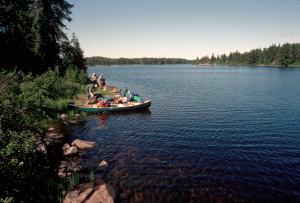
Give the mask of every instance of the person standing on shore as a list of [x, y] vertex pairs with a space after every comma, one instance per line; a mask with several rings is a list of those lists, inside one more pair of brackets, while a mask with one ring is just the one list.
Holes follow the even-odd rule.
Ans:
[[85, 86], [87, 97], [88, 101], [89, 99], [94, 97], [94, 94], [92, 93], [92, 89], [95, 87], [94, 84], [89, 84]]
[[105, 79], [103, 78], [103, 74], [101, 74], [99, 78], [99, 86], [102, 90], [104, 86], [105, 84]]
[[96, 74], [94, 72], [91, 78], [92, 82], [93, 80], [94, 85], [97, 85], [98, 87], [97, 80], [98, 78]]

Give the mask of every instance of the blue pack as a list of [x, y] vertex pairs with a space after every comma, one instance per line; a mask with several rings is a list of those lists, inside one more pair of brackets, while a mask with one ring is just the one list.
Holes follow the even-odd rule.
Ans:
[[102, 97], [102, 94], [98, 93], [94, 94], [94, 97], [99, 98], [97, 97]]
[[135, 96], [134, 93], [130, 92], [132, 93], [129, 94], [128, 101], [132, 101], [134, 96]]
[[101, 100], [113, 101], [115, 100], [111, 97], [106, 97], [108, 98], [101, 98]]

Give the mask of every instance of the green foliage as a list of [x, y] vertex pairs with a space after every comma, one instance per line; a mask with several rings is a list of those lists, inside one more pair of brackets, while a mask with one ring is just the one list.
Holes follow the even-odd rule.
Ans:
[[75, 186], [79, 184], [79, 174], [77, 173], [73, 173], [70, 178], [69, 181], [69, 190], [72, 190]]
[[1, 1], [0, 12], [0, 44], [3, 45], [0, 51], [1, 58], [0, 63], [0, 67], [1, 67], [7, 70], [12, 70], [16, 67], [26, 73], [31, 72], [35, 75], [45, 72], [49, 67], [53, 68], [61, 63], [60, 55], [60, 41], [67, 38], [62, 30], [67, 27], [63, 23], [64, 20], [71, 21], [70, 15], [72, 6], [66, 0], [42, 0], [38, 1], [30, 0], [25, 0], [11, 1], [6, 0]]
[[89, 177], [89, 181], [93, 182], [95, 180], [94, 171], [91, 169]]
[[13, 197], [7, 197], [4, 199], [0, 198], [0, 203], [8, 203], [13, 202]]
[[[49, 199], [48, 194], [40, 187], [44, 181], [51, 183], [51, 180], [44, 180], [35, 174], [38, 174], [43, 170], [43, 166], [47, 165], [47, 160], [34, 153], [35, 146], [36, 134], [41, 130], [45, 130], [45, 121], [49, 118], [42, 109], [42, 104], [47, 104], [51, 105], [54, 111], [54, 117], [60, 116], [61, 111], [67, 110], [67, 104], [70, 103], [70, 99], [74, 95], [85, 91], [82, 85], [86, 79], [86, 72], [76, 69], [69, 69], [66, 77], [64, 78], [54, 71], [50, 70], [43, 74], [35, 77], [30, 74], [26, 75], [22, 72], [13, 71], [9, 73], [6, 71], [0, 71], [0, 137], [0, 175], [1, 179], [0, 190], [0, 198], [12, 197], [16, 202], [30, 194], [36, 199], [43, 198]], [[68, 117], [75, 117], [75, 111], [67, 111]], [[61, 195], [61, 191], [54, 194]], [[37, 189], [38, 193], [32, 191]], [[57, 199], [57, 195], [52, 197]], [[10, 200], [1, 199], [6, 201]]]
[[0, 164], [0, 175], [1, 179], [0, 190], [1, 197], [15, 197], [24, 195], [28, 189], [28, 182], [30, 182], [31, 176], [35, 171], [40, 170], [42, 161], [38, 159], [37, 155], [33, 152], [35, 137], [35, 133], [44, 128], [44, 120], [46, 117], [41, 107], [43, 100], [37, 92], [33, 91], [34, 87], [29, 81], [33, 79], [31, 75], [25, 75], [21, 72], [15, 72], [7, 73], [3, 70], [0, 74], [1, 78], [0, 101], [0, 155], [1, 159]]
[[75, 33], [73, 33], [71, 41], [67, 40], [61, 43], [62, 55], [62, 64], [60, 68], [60, 72], [65, 75], [65, 71], [69, 68], [73, 68], [71, 69], [77, 68], [82, 71], [86, 72], [86, 59], [84, 58], [83, 51], [80, 46], [80, 44], [77, 37], [76, 38]]

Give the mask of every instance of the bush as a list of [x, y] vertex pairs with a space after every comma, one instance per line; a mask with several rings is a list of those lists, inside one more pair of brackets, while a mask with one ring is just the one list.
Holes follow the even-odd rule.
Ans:
[[7, 73], [1, 70], [0, 75], [1, 79], [0, 100], [0, 158], [0, 175], [1, 179], [0, 190], [1, 197], [14, 197], [24, 195], [29, 188], [28, 184], [31, 179], [31, 175], [41, 167], [41, 160], [38, 160], [36, 155], [33, 151], [35, 138], [35, 133], [44, 128], [44, 120], [46, 117], [41, 107], [43, 100], [37, 92], [31, 89], [36, 87], [31, 86], [32, 75], [25, 75], [21, 72], [15, 72]]
[[[55, 177], [48, 179], [39, 174], [47, 163], [42, 157], [38, 156], [34, 153], [35, 145], [36, 133], [46, 129], [45, 123], [49, 118], [42, 109], [42, 105], [47, 104], [52, 104], [59, 109], [66, 109], [66, 104], [74, 95], [84, 91], [83, 85], [87, 80], [85, 72], [76, 68], [66, 70], [66, 76], [62, 77], [54, 71], [50, 70], [41, 75], [34, 77], [30, 74], [26, 75], [15, 70], [9, 73], [0, 69], [0, 166], [0, 175], [1, 179], [0, 190], [0, 202], [20, 201], [32, 196], [35, 202], [42, 202], [47, 198], [54, 202], [53, 198], [60, 197], [62, 189], [57, 190], [57, 195], [47, 197], [47, 190], [50, 188], [44, 188], [40, 185], [44, 182], [62, 186], [61, 180]], [[69, 113], [74, 115], [74, 112]]]

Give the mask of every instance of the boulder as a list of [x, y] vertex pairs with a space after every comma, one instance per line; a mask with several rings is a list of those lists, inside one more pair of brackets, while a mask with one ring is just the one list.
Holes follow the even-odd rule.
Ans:
[[74, 203], [76, 198], [79, 196], [77, 195], [81, 192], [78, 190], [70, 192], [69, 192], [65, 198], [63, 202], [64, 203]]
[[90, 188], [81, 193], [79, 195], [75, 200], [75, 203], [76, 201], [81, 203], [82, 202], [86, 200], [93, 192], [94, 191], [93, 188]]
[[90, 182], [88, 183], [83, 183], [79, 185], [78, 186], [78, 190], [79, 188], [80, 192], [84, 192], [86, 190], [92, 188], [93, 190], [95, 183], [96, 182]]
[[99, 189], [95, 191], [91, 197], [85, 202], [87, 203], [104, 202], [108, 203], [112, 203], [114, 202], [113, 199], [115, 197], [115, 193], [111, 186], [110, 186], [106, 184], [102, 184]]
[[63, 155], [66, 156], [76, 156], [78, 154], [78, 150], [76, 146], [72, 146], [72, 147], [64, 149], [63, 151]]
[[83, 150], [91, 149], [92, 148], [97, 147], [97, 144], [95, 142], [85, 141], [77, 139], [74, 141], [73, 141], [71, 145], [73, 146], [77, 146], [78, 149]]
[[70, 145], [67, 143], [65, 143], [62, 148], [62, 150], [64, 150], [70, 148]]

